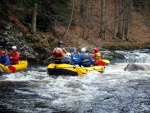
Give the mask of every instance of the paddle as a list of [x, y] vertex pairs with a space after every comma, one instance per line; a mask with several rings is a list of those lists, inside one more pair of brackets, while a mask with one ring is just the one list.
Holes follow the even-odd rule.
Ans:
[[16, 68], [10, 65], [8, 66], [7, 66], [11, 72], [16, 72]]
[[101, 66], [105, 66], [106, 64], [106, 63], [102, 61], [99, 61], [95, 62], [96, 65]]
[[110, 61], [105, 59], [102, 60], [102, 61], [108, 64], [110, 64]]
[[76, 69], [77, 73], [81, 78], [83, 75], [83, 74], [81, 70], [77, 68]]
[[[78, 68], [77, 69], [76, 65], [72, 65], [74, 69], [75, 68], [77, 73], [81, 78], [83, 75], [82, 71]], [[67, 68], [71, 68], [69, 67], [64, 67]]]

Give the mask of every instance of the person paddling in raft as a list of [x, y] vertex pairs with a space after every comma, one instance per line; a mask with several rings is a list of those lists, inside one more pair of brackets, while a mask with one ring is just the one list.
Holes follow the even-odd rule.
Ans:
[[17, 47], [16, 46], [12, 46], [12, 52], [9, 53], [10, 63], [11, 65], [18, 64], [19, 64], [20, 54], [17, 50]]
[[75, 61], [79, 60], [78, 59], [80, 54], [77, 50], [78, 49], [74, 47], [73, 46], [71, 55], [72, 65], [77, 64], [79, 63]]
[[6, 66], [9, 65], [10, 65], [10, 60], [8, 56], [4, 50], [3, 49], [0, 53], [0, 63]]
[[78, 59], [75, 61], [78, 62], [79, 66], [89, 67], [93, 64], [93, 60], [90, 54], [88, 53], [86, 53], [86, 48], [82, 48], [81, 50], [81, 54], [80, 54]]
[[63, 41], [59, 41], [58, 44], [59, 45], [55, 48], [54, 49], [52, 53], [55, 60], [56, 65], [57, 64], [66, 63], [71, 64], [71, 57], [68, 55], [65, 54], [67, 53], [64, 47], [64, 42]]
[[103, 56], [102, 55], [99, 51], [99, 49], [98, 48], [94, 48], [94, 52], [95, 52], [92, 56], [93, 59], [95, 63], [93, 64], [96, 65], [101, 66], [105, 66], [106, 65], [105, 62], [102, 61]]

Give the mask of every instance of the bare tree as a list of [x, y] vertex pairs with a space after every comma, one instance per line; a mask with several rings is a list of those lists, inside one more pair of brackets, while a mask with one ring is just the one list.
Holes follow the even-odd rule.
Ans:
[[85, 11], [84, 22], [83, 37], [84, 40], [86, 37], [87, 24], [88, 13], [89, 1], [90, 0], [84, 0], [86, 9]]
[[147, 14], [149, 12], [149, 8], [150, 2], [149, 0], [145, 0], [144, 7]]
[[101, 20], [100, 31], [99, 35], [100, 33], [100, 38], [104, 40], [105, 40], [105, 19], [106, 7], [105, 0], [101, 0]]
[[119, 9], [118, 14], [118, 28], [117, 37], [121, 39], [122, 35], [122, 29], [121, 31], [122, 25], [122, 21], [121, 23], [122, 19], [122, 3], [121, 5], [122, 1], [120, 0], [118, 2], [119, 7], [118, 11]]
[[115, 6], [114, 19], [114, 31], [113, 38], [116, 39], [116, 30], [117, 18], [117, 0], [113, 0], [115, 1]]
[[37, 3], [35, 3], [34, 6], [32, 17], [31, 32], [32, 33], [35, 35], [36, 33], [36, 25], [37, 13]]
[[84, 8], [84, 0], [81, 0], [80, 3], [80, 13], [81, 17], [85, 17], [83, 16]]
[[125, 11], [126, 7], [126, 0], [124, 0], [122, 3], [123, 16], [122, 21], [123, 25], [122, 23], [122, 41], [126, 40], [125, 39], [125, 27], [126, 17], [125, 13], [126, 15]]
[[125, 28], [125, 40], [128, 40], [128, 37], [129, 25], [131, 18], [130, 20], [131, 14], [131, 9], [132, 1], [130, 0], [126, 0], [126, 11], [125, 9], [126, 13]]
[[72, 22], [74, 11], [74, 0], [72, 0], [72, 8], [70, 21], [68, 26], [64, 34], [64, 38], [66, 34], [69, 29]]

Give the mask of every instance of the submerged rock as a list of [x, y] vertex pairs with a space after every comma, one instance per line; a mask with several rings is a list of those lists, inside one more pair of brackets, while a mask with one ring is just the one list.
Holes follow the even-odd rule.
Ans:
[[134, 71], [141, 70], [145, 70], [144, 66], [139, 65], [135, 64], [128, 64], [124, 69], [124, 71]]

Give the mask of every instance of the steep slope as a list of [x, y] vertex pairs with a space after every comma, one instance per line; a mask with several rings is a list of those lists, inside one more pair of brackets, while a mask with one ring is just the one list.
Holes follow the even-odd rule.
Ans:
[[[101, 1], [99, 0], [93, 0], [89, 2], [88, 7], [86, 10], [86, 4], [84, 4], [84, 9], [81, 10], [81, 2], [80, 0], [76, 0], [75, 4], [74, 2], [74, 8], [71, 3], [69, 3], [70, 14], [70, 18], [65, 18], [63, 19], [67, 21], [67, 24], [59, 20], [55, 21], [55, 25], [54, 29], [52, 33], [48, 32], [43, 32], [39, 30], [39, 28], [36, 29], [40, 31], [38, 31], [36, 36], [30, 34], [30, 28], [27, 28], [23, 22], [17, 14], [19, 14], [19, 12], [15, 13], [11, 10], [11, 6], [8, 11], [9, 17], [15, 28], [17, 26], [18, 30], [23, 32], [24, 37], [28, 43], [29, 46], [33, 47], [34, 45], [46, 47], [44, 48], [53, 48], [53, 46], [56, 46], [58, 40], [62, 40], [66, 42], [66, 46], [95, 46], [109, 48], [113, 49], [132, 48], [149, 48], [150, 46], [150, 16], [144, 15], [141, 14], [137, 12], [132, 8], [131, 19], [129, 26], [129, 34], [128, 41], [123, 41], [119, 39], [114, 40], [112, 37], [113, 37], [114, 20], [115, 6], [113, 0], [107, 0], [106, 3], [106, 25], [105, 32], [106, 40], [101, 40], [99, 37], [100, 28], [101, 20]], [[83, 34], [85, 22], [86, 20], [85, 38], [83, 38]], [[72, 14], [71, 16], [72, 7], [74, 9]], [[85, 15], [87, 14], [87, 16], [87, 17], [85, 21]], [[38, 12], [39, 16], [41, 12]], [[27, 19], [31, 19], [30, 17]], [[69, 25], [70, 23], [70, 27], [68, 27]], [[42, 25], [41, 22], [40, 25]]]
[[[85, 14], [82, 16], [80, 13], [79, 8], [80, 10], [80, 6], [79, 2], [75, 3], [75, 6], [74, 13], [72, 21], [72, 25], [68, 31], [66, 32], [66, 31], [67, 27], [61, 26], [58, 22], [57, 25], [55, 28], [55, 33], [59, 39], [64, 40], [69, 44], [67, 45], [77, 45], [75, 44], [84, 45], [94, 45], [98, 46], [103, 45], [111, 46], [124, 46], [127, 48], [131, 46], [135, 46], [133, 48], [141, 47], [141, 48], [145, 46], [149, 47], [150, 43], [150, 19], [147, 19], [150, 17], [141, 14], [135, 11], [134, 12], [134, 8], [132, 8], [131, 19], [129, 26], [129, 34], [128, 41], [121, 41], [120, 39], [116, 40], [112, 39], [113, 35], [114, 18], [115, 6], [114, 2], [111, 0], [107, 0], [106, 5], [106, 35], [106, 39], [105, 41], [100, 39], [99, 37], [100, 25], [101, 16], [100, 15], [101, 8], [100, 5], [101, 5], [100, 1], [94, 0], [96, 1], [90, 2], [88, 9], [88, 14], [86, 30], [85, 29], [86, 34], [86, 38], [84, 39], [82, 39], [84, 27], [84, 21], [83, 16], [85, 16]], [[66, 33], [65, 36], [63, 35], [65, 31]]]

